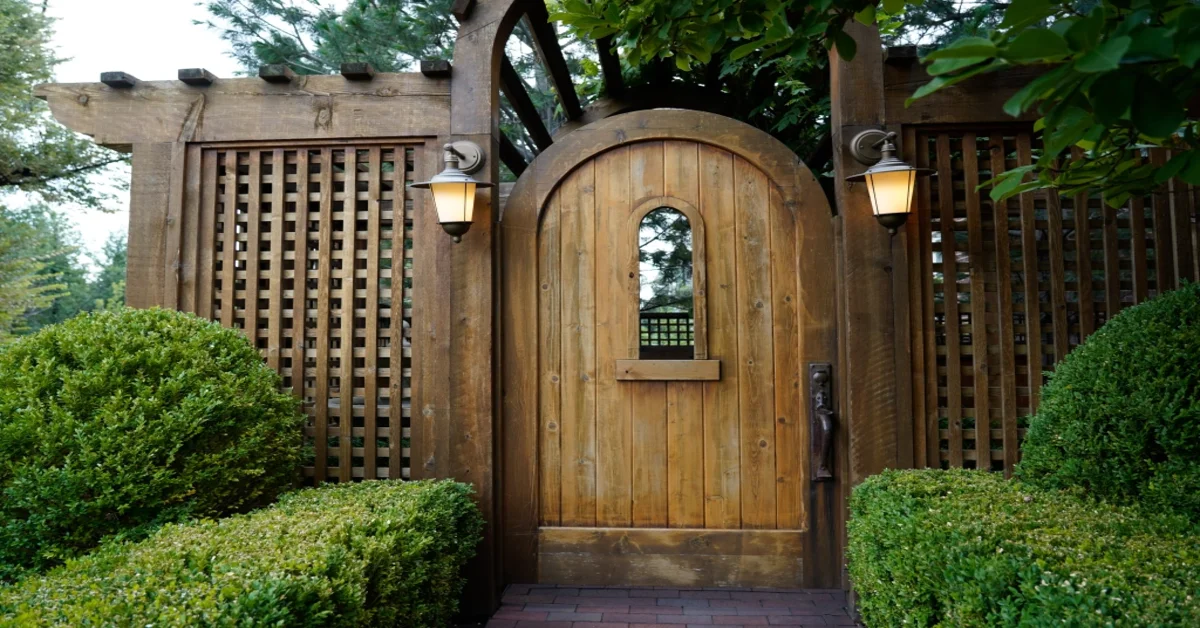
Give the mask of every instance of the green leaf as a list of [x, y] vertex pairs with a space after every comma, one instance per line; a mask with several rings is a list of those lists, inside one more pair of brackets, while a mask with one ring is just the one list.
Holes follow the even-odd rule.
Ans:
[[1183, 181], [1191, 185], [1195, 185], [1200, 186], [1200, 155], [1194, 152], [1184, 153], [1191, 156], [1188, 166], [1179, 172], [1179, 178]]
[[1104, 12], [1102, 5], [1096, 7], [1086, 16], [1073, 22], [1063, 35], [1072, 49], [1078, 52], [1088, 51], [1098, 44], [1104, 24]]
[[1164, 28], [1142, 28], [1132, 35], [1132, 42], [1122, 58], [1127, 63], [1132, 63], [1148, 61], [1169, 59], [1174, 53], [1174, 43], [1172, 37], [1173, 33], [1169, 30]]
[[758, 40], [743, 44], [734, 49], [730, 54], [730, 59], [735, 61], [745, 57], [757, 50], [766, 43], [765, 39], [756, 39]]
[[1000, 25], [1003, 28], [1017, 28], [1038, 22], [1050, 16], [1054, 11], [1054, 7], [1049, 0], [1014, 0], [1009, 6]]
[[958, 71], [976, 64], [988, 60], [985, 58], [976, 57], [972, 58], [940, 59], [933, 62], [927, 69], [927, 73], [932, 76], [937, 76]]
[[835, 46], [840, 57], [844, 60], [849, 61], [853, 60], [856, 54], [856, 49], [857, 45], [854, 39], [849, 34], [839, 30], [834, 37]]
[[1010, 98], [1003, 106], [1004, 112], [1013, 117], [1018, 117], [1027, 110], [1036, 102], [1042, 98], [1045, 93], [1072, 72], [1070, 65], [1063, 65], [1034, 79]]
[[899, 13], [904, 10], [905, 0], [883, 0], [882, 5], [883, 9], [886, 13], [894, 15]]
[[1098, 47], [1086, 53], [1075, 62], [1075, 69], [1080, 72], [1089, 73], [1107, 72], [1118, 68], [1122, 58], [1132, 43], [1132, 38], [1128, 36], [1120, 36], [1106, 41]]
[[1165, 164], [1154, 171], [1154, 179], [1155, 183], [1160, 184], [1164, 183], [1176, 176], [1187, 167], [1196, 155], [1195, 151], [1188, 151], [1176, 154]]
[[1154, 138], [1164, 138], [1177, 131], [1186, 116], [1183, 104], [1173, 91], [1151, 76], [1144, 74], [1138, 75], [1131, 111], [1131, 119], [1141, 133]]
[[1034, 165], [1027, 165], [1009, 170], [989, 181], [984, 184], [990, 183], [994, 185], [989, 195], [994, 201], [1000, 201], [1013, 195], [1022, 183], [1025, 175], [1034, 169]]
[[1070, 50], [1065, 39], [1060, 35], [1049, 29], [1040, 28], [1023, 31], [1010, 43], [1003, 49], [1001, 56], [1007, 59], [1015, 61], [1050, 60], [1070, 54]]
[[996, 70], [1009, 65], [1006, 61], [996, 59], [989, 63], [980, 65], [959, 74], [951, 76], [936, 76], [928, 83], [920, 87], [911, 97], [906, 100], [905, 107], [909, 106], [913, 101], [942, 89], [953, 85], [979, 74]]
[[876, 19], [876, 6], [873, 4], [867, 6], [856, 14], [854, 17], [856, 21], [868, 26], [873, 26]]
[[963, 37], [940, 49], [929, 53], [924, 57], [923, 61], [931, 61], [939, 59], [976, 57], [989, 58], [996, 56], [998, 49], [992, 41], [979, 37]]
[[1128, 111], [1133, 99], [1137, 75], [1134, 71], [1118, 70], [1101, 75], [1095, 80], [1088, 90], [1088, 98], [1098, 122], [1107, 125], [1112, 125], [1123, 117]]

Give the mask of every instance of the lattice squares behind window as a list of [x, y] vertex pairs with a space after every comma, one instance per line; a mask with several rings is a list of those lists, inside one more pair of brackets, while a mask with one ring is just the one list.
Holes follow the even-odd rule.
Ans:
[[[1097, 193], [1065, 198], [1041, 190], [994, 204], [987, 186], [977, 192], [978, 185], [1007, 170], [1032, 163], [1037, 142], [1032, 132], [1010, 128], [976, 132], [911, 129], [905, 129], [905, 157], [937, 170], [937, 177], [922, 180], [917, 189], [916, 216], [908, 227], [911, 337], [914, 366], [914, 449], [918, 463], [1012, 471], [1029, 414], [1035, 413], [1044, 373], [1119, 310], [1200, 275], [1197, 190], [1175, 180], [1148, 198], [1135, 198], [1118, 210], [1108, 207]], [[1156, 163], [1165, 162], [1166, 153], [1154, 150], [1146, 157]]]
[[390, 145], [215, 149], [204, 159], [216, 163], [205, 175], [215, 177], [215, 242], [212, 316], [227, 326], [242, 329], [303, 403], [309, 422], [304, 431], [313, 454], [304, 473], [318, 481], [409, 477], [412, 293], [412, 203], [405, 185], [413, 179], [414, 146]]

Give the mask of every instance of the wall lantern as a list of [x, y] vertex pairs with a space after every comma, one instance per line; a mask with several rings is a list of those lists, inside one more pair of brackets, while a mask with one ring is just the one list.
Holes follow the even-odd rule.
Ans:
[[412, 188], [431, 189], [438, 220], [445, 232], [452, 236], [454, 242], [460, 242], [462, 237], [469, 229], [472, 223], [476, 192], [477, 188], [493, 187], [492, 183], [478, 181], [470, 175], [480, 170], [484, 162], [484, 156], [481, 148], [476, 144], [467, 140], [444, 144], [444, 169], [428, 181], [410, 184]]
[[930, 169], [913, 167], [895, 156], [896, 148], [895, 143], [896, 133], [879, 130], [865, 130], [851, 139], [850, 152], [856, 160], [870, 167], [863, 173], [847, 177], [847, 181], [865, 181], [875, 217], [892, 235], [905, 223], [911, 210], [916, 177], [932, 173]]

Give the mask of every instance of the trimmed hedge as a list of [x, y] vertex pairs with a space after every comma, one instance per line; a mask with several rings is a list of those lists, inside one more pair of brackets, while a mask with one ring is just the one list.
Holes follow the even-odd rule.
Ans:
[[377, 481], [302, 490], [283, 496], [277, 506], [221, 520], [168, 525], [139, 543], [111, 543], [95, 553], [0, 591], [0, 624], [15, 626], [281, 626], [296, 627], [381, 626], [443, 626], [452, 619], [464, 581], [459, 572], [481, 538], [482, 518], [471, 499], [472, 488], [460, 483]]
[[28, 570], [40, 570], [89, 550], [110, 536], [142, 537], [160, 524], [193, 516], [216, 516], [272, 502], [278, 493], [295, 485], [301, 452], [301, 415], [294, 397], [279, 390], [280, 380], [241, 333], [190, 315], [169, 310], [127, 310], [83, 315], [16, 341], [0, 352], [0, 581], [14, 579]]
[[1184, 517], [1146, 514], [1134, 508], [1111, 505], [1057, 491], [1046, 491], [987, 472], [959, 470], [889, 471], [867, 479], [852, 491], [848, 554], [850, 574], [859, 597], [859, 607], [867, 626], [1029, 626], [1052, 625], [1091, 626], [1200, 626], [1200, 538]]
[[1200, 523], [1200, 284], [1191, 284], [1121, 312], [1060, 362], [1042, 391], [1039, 411], [1031, 420], [1017, 476], [1045, 488], [1081, 488], [1092, 496], [1119, 503], [1140, 503], [1149, 511], [1175, 511]]

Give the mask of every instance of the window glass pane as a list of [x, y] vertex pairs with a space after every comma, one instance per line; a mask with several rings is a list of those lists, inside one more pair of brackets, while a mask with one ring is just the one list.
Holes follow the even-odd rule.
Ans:
[[694, 359], [694, 328], [692, 230], [687, 218], [680, 212], [667, 206], [650, 211], [643, 219], [639, 228], [640, 318], [640, 359]]

